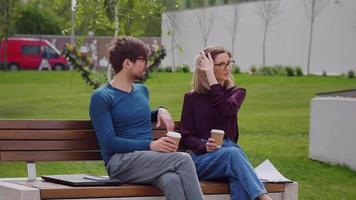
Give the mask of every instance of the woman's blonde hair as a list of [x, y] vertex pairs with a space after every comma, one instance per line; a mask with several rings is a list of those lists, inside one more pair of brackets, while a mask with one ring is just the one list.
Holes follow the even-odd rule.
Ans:
[[[192, 86], [192, 90], [198, 93], [205, 94], [203, 93], [208, 93], [210, 90], [210, 88], [205, 72], [200, 69], [199, 68], [199, 56], [195, 57], [196, 67], [194, 74], [193, 75]], [[214, 46], [208, 48], [204, 50], [204, 55], [208, 56], [209, 51], [214, 61], [218, 54], [226, 53], [231, 59], [231, 54], [229, 51], [222, 47], [218, 46]], [[225, 81], [223, 85], [226, 88], [230, 88], [235, 86], [233, 77], [230, 72], [229, 79]]]

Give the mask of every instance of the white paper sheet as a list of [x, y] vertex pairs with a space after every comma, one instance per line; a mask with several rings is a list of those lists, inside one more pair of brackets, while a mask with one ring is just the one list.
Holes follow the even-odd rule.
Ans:
[[272, 182], [276, 183], [281, 182], [292, 182], [292, 181], [283, 176], [273, 165], [268, 158], [267, 160], [266, 160], [258, 166], [255, 169], [256, 172], [258, 177], [259, 177], [262, 182]]

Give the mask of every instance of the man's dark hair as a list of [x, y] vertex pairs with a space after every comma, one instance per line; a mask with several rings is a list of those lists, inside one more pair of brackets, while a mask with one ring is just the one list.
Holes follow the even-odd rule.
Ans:
[[142, 42], [142, 41], [136, 38], [130, 37], [120, 37], [117, 39], [112, 41], [111, 46], [109, 49], [109, 60], [115, 72], [115, 74], [121, 71], [123, 67], [123, 63], [125, 59], [129, 59], [133, 62], [134, 62], [140, 57], [147, 59], [149, 54], [149, 49], [146, 44]]

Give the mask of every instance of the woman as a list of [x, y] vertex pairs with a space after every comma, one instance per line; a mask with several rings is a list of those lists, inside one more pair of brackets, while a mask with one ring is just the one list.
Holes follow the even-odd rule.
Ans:
[[[231, 58], [231, 54], [225, 48], [216, 46], [205, 50], [196, 57], [196, 69], [193, 79], [193, 90], [185, 94], [184, 99], [181, 121], [181, 129], [183, 146], [192, 151], [191, 156], [195, 163], [198, 176], [201, 180], [208, 180], [223, 179], [227, 178], [230, 182], [230, 190], [232, 200], [251, 199], [270, 200], [265, 189], [245, 155], [240, 146], [236, 143], [238, 139], [238, 134], [237, 113], [245, 97], [246, 90], [235, 86], [230, 72], [230, 68], [234, 62]], [[209, 136], [212, 129], [220, 129], [225, 131], [223, 146], [219, 149], [214, 139]]]

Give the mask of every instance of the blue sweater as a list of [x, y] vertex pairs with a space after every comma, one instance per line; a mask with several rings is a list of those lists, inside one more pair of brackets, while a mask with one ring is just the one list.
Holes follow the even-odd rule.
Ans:
[[131, 92], [129, 93], [113, 87], [109, 84], [107, 84], [94, 91], [91, 98], [89, 113], [101, 149], [101, 155], [106, 165], [107, 163], [115, 153], [125, 153], [140, 150], [149, 150], [152, 139], [151, 128], [151, 112], [149, 106], [149, 96], [147, 88], [141, 84], [134, 84]]

